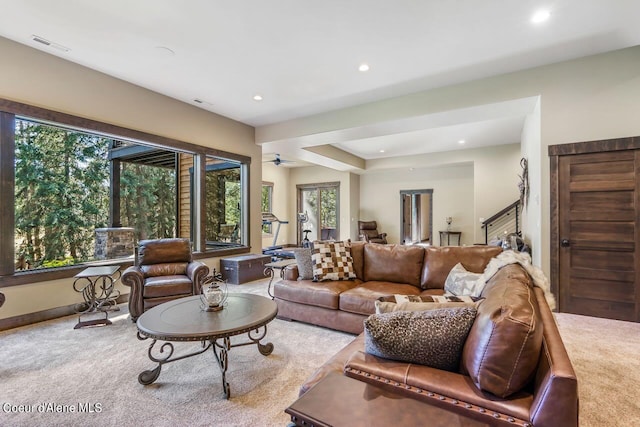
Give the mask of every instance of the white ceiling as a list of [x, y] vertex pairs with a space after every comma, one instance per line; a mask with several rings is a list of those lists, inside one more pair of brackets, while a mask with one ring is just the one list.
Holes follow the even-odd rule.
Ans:
[[[314, 2], [299, 0], [120, 0], [100, 1], [0, 0], [0, 35], [7, 38], [256, 127], [400, 95], [640, 44], [640, 1], [636, 0], [392, 0], [326, 0]], [[421, 126], [380, 126], [380, 133], [338, 142], [333, 145], [367, 160], [392, 155], [408, 155], [451, 149], [451, 140], [464, 133], [468, 146], [519, 142], [524, 115], [507, 114], [502, 117], [484, 118], [478, 110], [478, 119], [427, 121]], [[534, 12], [544, 7], [552, 12], [549, 21], [535, 26], [529, 21]], [[58, 48], [34, 42], [33, 34], [53, 42]], [[379, 152], [382, 142], [397, 149], [397, 154]], [[365, 61], [371, 68], [366, 74], [357, 70]], [[275, 153], [278, 147], [263, 146], [264, 153]], [[258, 93], [264, 98], [259, 103], [252, 98]]]

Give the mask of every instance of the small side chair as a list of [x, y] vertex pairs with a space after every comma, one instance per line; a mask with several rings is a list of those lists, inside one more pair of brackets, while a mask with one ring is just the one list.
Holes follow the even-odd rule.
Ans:
[[377, 221], [358, 221], [359, 235], [359, 239], [366, 242], [375, 243], [388, 244], [386, 239], [387, 233], [379, 233], [377, 229]]
[[203, 281], [209, 273], [209, 269], [207, 265], [199, 261], [192, 261], [191, 245], [189, 239], [171, 238], [147, 240], [139, 241], [136, 265], [127, 268], [122, 277], [122, 284], [131, 287], [129, 299], [129, 309], [132, 321], [136, 321], [141, 314], [156, 305], [179, 298], [200, 294]]

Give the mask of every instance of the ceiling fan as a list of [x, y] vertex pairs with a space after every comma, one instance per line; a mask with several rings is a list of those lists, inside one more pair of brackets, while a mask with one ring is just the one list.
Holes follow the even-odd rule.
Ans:
[[280, 154], [275, 154], [275, 158], [272, 160], [264, 161], [264, 163], [269, 162], [273, 163], [275, 166], [279, 166], [280, 164], [287, 163], [295, 163], [294, 161], [281, 159]]

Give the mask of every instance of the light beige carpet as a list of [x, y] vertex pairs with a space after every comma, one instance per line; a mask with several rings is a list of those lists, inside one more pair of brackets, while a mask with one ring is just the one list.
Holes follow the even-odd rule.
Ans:
[[[77, 318], [72, 316], [0, 333], [0, 426], [250, 426], [285, 426], [289, 419], [283, 410], [296, 399], [299, 385], [323, 362], [354, 338], [350, 335], [300, 323], [275, 320], [268, 325], [267, 341], [275, 345], [274, 353], [266, 357], [260, 355], [255, 346], [232, 348], [229, 354], [229, 369], [227, 376], [232, 395], [230, 401], [224, 398], [217, 364], [212, 354], [207, 353], [165, 365], [157, 381], [146, 388], [136, 380], [141, 371], [155, 367], [146, 355], [150, 340], [138, 341], [135, 325], [129, 320], [125, 305], [123, 311], [112, 315], [113, 326], [73, 330]], [[635, 396], [640, 377], [637, 359], [640, 354], [640, 325], [564, 314], [559, 314], [558, 321], [580, 381], [581, 426], [640, 426], [640, 412]], [[266, 295], [266, 281], [229, 287], [232, 292], [250, 292]], [[199, 347], [194, 343], [176, 343], [176, 352], [188, 352]], [[68, 412], [50, 412], [56, 409]]]

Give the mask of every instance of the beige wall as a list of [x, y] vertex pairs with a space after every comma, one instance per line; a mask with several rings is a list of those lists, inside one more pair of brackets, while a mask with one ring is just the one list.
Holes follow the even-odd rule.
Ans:
[[[296, 202], [297, 192], [296, 185], [301, 184], [307, 184], [331, 182], [340, 182], [339, 239], [354, 239], [357, 235], [357, 212], [352, 211], [357, 208], [357, 196], [352, 196], [351, 192], [353, 179], [358, 179], [348, 172], [342, 172], [318, 166], [306, 167], [292, 168], [290, 174], [289, 191], [288, 195], [291, 200], [290, 205], [290, 218], [296, 218]], [[291, 243], [296, 243], [296, 225], [292, 223], [288, 233], [288, 238]], [[352, 235], [354, 228], [354, 222], [356, 234]]]
[[[291, 169], [283, 166], [276, 166], [270, 163], [265, 163], [262, 167], [262, 180], [273, 183], [272, 213], [280, 220], [288, 220], [290, 224], [283, 224], [278, 235], [277, 245], [295, 244], [295, 232], [291, 235], [291, 229], [295, 230], [297, 217], [291, 216], [292, 209], [295, 212], [295, 194], [290, 194], [289, 178]], [[272, 228], [274, 234], [262, 234], [262, 247], [265, 248], [273, 245], [273, 241], [277, 226], [275, 223]], [[290, 240], [292, 235], [294, 240]]]
[[[438, 243], [438, 231], [446, 229], [445, 216], [454, 217], [453, 229], [463, 231], [462, 244], [471, 244], [484, 241], [484, 232], [478, 218], [491, 216], [518, 198], [517, 188], [520, 154], [520, 143], [470, 150], [462, 150], [419, 156], [404, 157], [370, 162], [367, 172], [361, 175], [316, 166], [296, 168], [277, 168], [266, 164], [263, 169], [264, 180], [274, 182], [274, 214], [283, 219], [296, 218], [296, 185], [340, 181], [340, 239], [358, 240], [357, 220], [377, 220], [380, 232], [387, 232], [390, 244], [400, 242], [401, 223], [400, 190], [433, 189], [433, 229], [435, 242]], [[278, 239], [279, 244], [296, 244], [296, 224], [292, 222], [283, 228]], [[263, 246], [269, 246], [272, 242], [272, 236], [263, 238]], [[285, 186], [289, 191], [284, 194], [279, 190]], [[288, 215], [279, 214], [288, 209]]]
[[[433, 189], [433, 234], [435, 243], [439, 244], [439, 230], [447, 230], [445, 218], [449, 216], [453, 218], [452, 229], [463, 233], [461, 243], [467, 245], [484, 241], [484, 232], [480, 225], [479, 218], [491, 216], [517, 199], [517, 175], [520, 156], [520, 144], [511, 144], [478, 149], [452, 151], [419, 156], [402, 157], [390, 160], [372, 162], [372, 171], [361, 175], [360, 198], [360, 220], [378, 220], [380, 231], [388, 232], [388, 242], [399, 243], [401, 230], [400, 190]], [[398, 167], [389, 167], [392, 160]]]
[[[175, 100], [8, 40], [0, 37], [0, 55], [3, 59], [0, 69], [0, 97], [53, 110], [218, 149], [252, 157], [250, 188], [261, 188], [261, 150], [254, 142], [254, 128]], [[72, 289], [72, 278], [54, 281], [1, 288], [8, 299], [0, 312], [0, 319], [72, 304], [82, 299]], [[252, 252], [259, 252], [261, 245], [261, 222], [259, 218], [260, 206], [260, 191], [252, 191], [250, 205], [252, 215], [250, 227]], [[205, 261], [212, 267], [219, 267], [218, 260], [213, 258]], [[126, 293], [129, 288], [120, 288]]]
[[[393, 202], [388, 205], [382, 203], [375, 203], [375, 209], [390, 211], [385, 214], [390, 222], [385, 226], [397, 228], [393, 231], [394, 243], [399, 242], [400, 228], [400, 217], [399, 194], [391, 194], [383, 193], [374, 186], [364, 186], [371, 174], [379, 177], [376, 181], [403, 179], [404, 188], [393, 188], [393, 191], [434, 188], [433, 235], [438, 238], [438, 231], [446, 229], [445, 217], [452, 216], [454, 222], [451, 228], [463, 231], [463, 243], [470, 244], [484, 241], [484, 231], [480, 225], [480, 218], [487, 218], [513, 202], [519, 197], [517, 187], [520, 156], [520, 143], [473, 149], [434, 153], [424, 155], [367, 161], [367, 173], [361, 176], [361, 217], [376, 214], [368, 195], [375, 194], [374, 200], [390, 197], [398, 198], [398, 203]], [[429, 186], [431, 179], [438, 180], [439, 173], [448, 177], [448, 168], [460, 166], [465, 164], [471, 168], [471, 179], [467, 184], [472, 187], [467, 190], [446, 190], [447, 197], [436, 194], [436, 188]], [[458, 214], [454, 202], [448, 200], [457, 198], [460, 191], [469, 195], [464, 204], [464, 213]], [[421, 173], [429, 173], [424, 178]]]
[[473, 164], [462, 164], [436, 168], [420, 168], [379, 171], [361, 176], [361, 193], [360, 220], [376, 220], [378, 225], [378, 231], [387, 233], [387, 242], [392, 243], [401, 243], [401, 205], [400, 190], [433, 189], [433, 233], [436, 244], [438, 243], [438, 230], [446, 230], [445, 217], [449, 216], [453, 217], [452, 229], [462, 232], [462, 244], [469, 244], [473, 242], [473, 211], [472, 207], [474, 196], [474, 169]]
[[[541, 192], [542, 194], [541, 181], [541, 174], [537, 173], [529, 177], [529, 193], [527, 205], [523, 210], [523, 236], [525, 241], [529, 242], [532, 249], [532, 262], [536, 265], [542, 265], [542, 227], [541, 221], [542, 215]], [[542, 164], [542, 154], [540, 148], [541, 133], [540, 110], [540, 102], [539, 98], [534, 110], [526, 119], [522, 134], [521, 145], [522, 157], [527, 158], [529, 170], [537, 171], [541, 170]]]
[[527, 150], [537, 150], [540, 156], [540, 166], [530, 170], [531, 179], [540, 181], [540, 210], [530, 210], [527, 224], [540, 224], [540, 230], [525, 230], [529, 234], [539, 233], [541, 255], [540, 264], [545, 272], [549, 273], [550, 206], [548, 145], [640, 135], [640, 121], [637, 116], [640, 108], [640, 46], [621, 50], [441, 88], [434, 89], [312, 116], [260, 128], [256, 130], [261, 141], [278, 140], [353, 128], [381, 121], [385, 121], [540, 95], [540, 142], [537, 148], [531, 147]]

